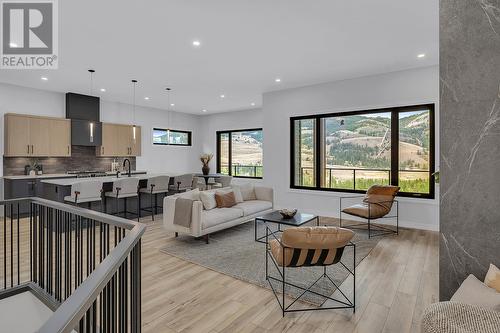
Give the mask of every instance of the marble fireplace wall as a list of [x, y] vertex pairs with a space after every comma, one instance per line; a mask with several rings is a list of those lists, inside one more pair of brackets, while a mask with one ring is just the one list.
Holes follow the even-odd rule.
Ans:
[[443, 0], [440, 3], [440, 123], [441, 143], [440, 174], [441, 178], [440, 213], [440, 300], [448, 300], [470, 272], [482, 281], [490, 262], [500, 267], [500, 82], [500, 0], [459, 1]]

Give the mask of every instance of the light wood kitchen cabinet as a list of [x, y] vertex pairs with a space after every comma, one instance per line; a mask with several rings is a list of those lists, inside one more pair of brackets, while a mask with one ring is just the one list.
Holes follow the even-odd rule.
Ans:
[[50, 156], [50, 124], [51, 120], [43, 118], [30, 118], [30, 125], [29, 129], [31, 145], [31, 156]]
[[132, 133], [132, 127], [127, 125], [120, 125], [119, 128], [119, 139], [118, 143], [119, 151], [119, 156], [130, 156], [131, 154], [131, 148], [130, 148]]
[[71, 121], [68, 119], [55, 119], [50, 121], [50, 137], [50, 156], [54, 156], [63, 157], [71, 156]]
[[6, 114], [4, 118], [4, 155], [7, 156], [17, 157], [18, 156], [31, 156], [31, 144], [29, 132], [30, 124], [30, 118], [25, 116], [21, 116], [9, 114]]
[[102, 130], [102, 145], [96, 148], [96, 152], [98, 156], [106, 156], [110, 157], [117, 156], [121, 157], [130, 156], [140, 156], [141, 152], [141, 142], [140, 138], [141, 128], [136, 125], [136, 140], [133, 139], [133, 126], [129, 125], [117, 124], [103, 123]]
[[96, 152], [98, 156], [118, 156], [118, 132], [119, 128], [116, 124], [102, 123], [102, 145], [97, 147]]
[[69, 123], [66, 119], [33, 116], [16, 114], [6, 114], [4, 120], [5, 146], [4, 155], [10, 157], [21, 157], [25, 156], [32, 157], [59, 156], [70, 156], [70, 150], [68, 153], [68, 146], [71, 146], [70, 129]]

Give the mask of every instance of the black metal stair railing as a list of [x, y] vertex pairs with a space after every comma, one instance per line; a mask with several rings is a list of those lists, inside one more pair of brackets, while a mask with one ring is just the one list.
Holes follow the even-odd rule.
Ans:
[[[39, 332], [70, 332], [74, 330], [81, 332], [141, 332], [141, 238], [145, 230], [145, 225], [113, 216], [52, 201], [36, 198], [0, 201], [3, 208], [3, 216], [0, 227], [0, 259], [2, 263], [0, 270], [0, 299], [30, 290], [55, 313], [40, 327]], [[19, 213], [19, 206], [27, 203], [30, 207], [29, 217], [23, 217]]]

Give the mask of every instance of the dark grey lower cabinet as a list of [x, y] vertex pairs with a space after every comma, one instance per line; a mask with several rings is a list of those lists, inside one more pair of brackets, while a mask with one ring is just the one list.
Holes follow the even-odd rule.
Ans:
[[[4, 179], [4, 199], [12, 199], [37, 196], [37, 189], [39, 185], [37, 179]], [[23, 203], [19, 205], [19, 212], [22, 217], [28, 215], [30, 207], [28, 203]], [[17, 214], [17, 209], [18, 208], [14, 207], [13, 215], [16, 216]], [[10, 210], [6, 212], [6, 216], [10, 216]]]

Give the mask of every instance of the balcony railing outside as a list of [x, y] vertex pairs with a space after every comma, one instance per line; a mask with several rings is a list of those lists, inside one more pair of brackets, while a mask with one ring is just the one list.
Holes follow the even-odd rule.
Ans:
[[[339, 168], [329, 167], [324, 169], [324, 183], [323, 187], [334, 189], [357, 190], [366, 190], [371, 186], [376, 184], [385, 185], [390, 184], [391, 174], [391, 170], [387, 169], [365, 168]], [[402, 192], [429, 193], [429, 171], [421, 170], [399, 170], [399, 184]], [[298, 186], [314, 186], [314, 167], [301, 167]]]
[[[0, 257], [3, 264], [0, 269], [0, 299], [11, 296], [20, 290], [25, 291], [30, 290], [43, 298], [44, 303], [55, 311], [38, 332], [48, 333], [77, 331], [82, 332], [141, 332], [141, 237], [145, 230], [145, 225], [120, 218], [52, 201], [36, 198], [0, 201], [3, 208], [3, 218], [0, 222], [0, 235], [3, 245], [0, 249]], [[18, 207], [22, 204], [27, 204], [31, 207], [29, 217], [21, 219]]]
[[[233, 164], [232, 167], [232, 171], [231, 175], [237, 177], [242, 177], [261, 178], [263, 175], [263, 166], [259, 165], [251, 165]], [[223, 174], [229, 174], [229, 167], [227, 164], [223, 164], [220, 168], [220, 172]]]

